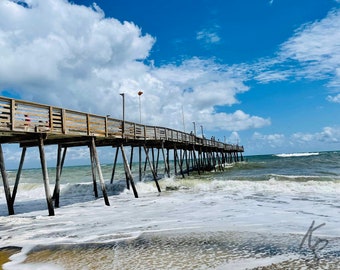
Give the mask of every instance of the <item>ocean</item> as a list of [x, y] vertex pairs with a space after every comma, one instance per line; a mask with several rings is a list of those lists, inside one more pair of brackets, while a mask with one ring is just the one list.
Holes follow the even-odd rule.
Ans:
[[[340, 269], [340, 152], [317, 152], [274, 155], [248, 156], [243, 162], [227, 165], [223, 171], [213, 171], [200, 174], [192, 173], [184, 178], [180, 175], [162, 178], [159, 183], [163, 192], [159, 194], [150, 174], [147, 170], [142, 182], [137, 181], [137, 166], [132, 167], [139, 198], [134, 198], [133, 192], [125, 188], [125, 177], [122, 165], [118, 167], [114, 182], [110, 184], [112, 165], [101, 165], [111, 206], [106, 206], [101, 195], [96, 199], [93, 194], [91, 166], [64, 167], [61, 179], [60, 208], [55, 209], [55, 216], [48, 216], [41, 169], [27, 169], [23, 171], [15, 205], [15, 215], [8, 216], [4, 190], [0, 186], [0, 263], [4, 269], [148, 269]], [[52, 189], [56, 170], [51, 168], [48, 172]], [[8, 171], [10, 183], [14, 185], [15, 171]]]

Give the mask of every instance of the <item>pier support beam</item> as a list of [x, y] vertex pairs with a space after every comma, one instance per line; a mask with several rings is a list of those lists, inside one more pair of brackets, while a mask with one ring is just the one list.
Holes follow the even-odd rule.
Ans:
[[156, 169], [155, 167], [156, 174], [158, 174], [159, 160], [160, 154], [160, 150], [158, 147], [157, 151], [156, 164]]
[[124, 145], [122, 144], [120, 148], [121, 148], [121, 150], [123, 158], [125, 171], [127, 183], [127, 185], [129, 181], [130, 182], [135, 198], [138, 198], [138, 194], [136, 188], [134, 184], [133, 178], [129, 164], [127, 158], [125, 154]]
[[119, 150], [117, 146], [116, 151], [114, 161], [112, 172], [110, 183], [112, 184], [113, 183], [116, 167], [117, 161]]
[[177, 162], [180, 168], [180, 173], [182, 176], [182, 178], [185, 178], [183, 171], [183, 169], [182, 164], [183, 164], [182, 160], [182, 156], [180, 154], [180, 158], [178, 154], [176, 145], [174, 145], [174, 160], [175, 170], [175, 174], [177, 174], [177, 168], [176, 164], [177, 166]]
[[146, 159], [148, 160], [150, 168], [152, 172], [154, 179], [155, 182], [159, 193], [160, 191], [161, 193], [161, 191], [157, 178], [156, 172], [154, 170], [153, 165], [149, 157], [148, 151], [150, 150], [145, 147], [147, 146], [144, 146], [144, 150], [146, 155]]
[[56, 179], [54, 191], [53, 193], [54, 205], [57, 208], [59, 208], [60, 188], [60, 181], [63, 167], [66, 155], [67, 149], [67, 147], [63, 148], [61, 147], [60, 143], [58, 146], [56, 172]]
[[142, 179], [142, 146], [140, 146], [138, 147], [139, 157], [139, 180], [141, 183]]
[[7, 173], [5, 167], [4, 155], [3, 154], [2, 146], [0, 143], [0, 166], [4, 189], [7, 203], [8, 211], [9, 215], [14, 215], [14, 209], [13, 200], [12, 202], [10, 187], [8, 182]]
[[16, 175], [16, 179], [15, 184], [13, 190], [12, 196], [12, 200], [13, 206], [15, 200], [18, 187], [21, 175], [23, 165], [27, 148], [25, 147], [23, 147], [20, 161], [17, 173]]
[[97, 166], [94, 155], [93, 150], [94, 149], [90, 148], [90, 154], [91, 164], [91, 168], [93, 184], [93, 189], [95, 197], [98, 198], [98, 194], [97, 181]]
[[47, 166], [45, 156], [44, 146], [43, 139], [40, 135], [39, 139], [39, 149], [41, 165], [43, 176], [44, 185], [45, 189], [45, 192], [47, 203], [48, 208], [49, 216], [54, 216], [54, 210], [52, 198], [50, 191], [49, 180]]
[[162, 143], [162, 152], [163, 158], [165, 169], [165, 173], [166, 173], [169, 178], [170, 176], [170, 171], [169, 164], [169, 160], [167, 155], [165, 155], [164, 142], [163, 140]]
[[110, 205], [107, 194], [102, 172], [96, 148], [95, 144], [95, 140], [93, 136], [91, 141], [90, 148], [90, 152], [91, 150], [94, 158], [93, 159], [93, 160], [95, 163], [99, 177], [100, 182], [103, 196], [104, 198], [105, 203], [108, 207]]
[[196, 169], [199, 175], [200, 175], [200, 165], [198, 159], [196, 157], [196, 152], [195, 147], [192, 152], [193, 154], [193, 159], [195, 166], [194, 164], [194, 169], [196, 166]]

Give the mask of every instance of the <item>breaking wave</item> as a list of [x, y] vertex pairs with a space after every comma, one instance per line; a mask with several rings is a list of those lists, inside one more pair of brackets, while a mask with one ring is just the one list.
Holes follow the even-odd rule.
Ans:
[[304, 153], [287, 153], [277, 154], [274, 156], [281, 157], [300, 157], [315, 156], [320, 154], [317, 152], [306, 152]]

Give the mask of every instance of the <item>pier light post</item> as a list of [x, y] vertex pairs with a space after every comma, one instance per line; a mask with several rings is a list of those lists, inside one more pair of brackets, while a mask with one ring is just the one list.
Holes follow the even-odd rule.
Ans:
[[201, 127], [202, 136], [202, 140], [204, 138], [203, 125], [199, 126]]
[[139, 100], [139, 111], [140, 121], [140, 125], [142, 123], [142, 119], [141, 106], [141, 95], [143, 95], [143, 92], [141, 90], [138, 92]]
[[124, 138], [125, 124], [125, 93], [120, 93], [120, 94], [122, 97], [122, 106], [123, 110], [122, 114], [123, 112], [122, 119], [123, 117], [122, 122], [122, 138]]
[[196, 123], [194, 122], [192, 122], [194, 127], [194, 134], [196, 137]]

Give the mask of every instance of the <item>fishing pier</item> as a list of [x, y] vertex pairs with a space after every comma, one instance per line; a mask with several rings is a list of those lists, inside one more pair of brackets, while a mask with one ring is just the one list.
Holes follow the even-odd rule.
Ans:
[[[139, 158], [139, 181], [142, 180], [143, 167], [149, 166], [157, 189], [161, 192], [158, 173], [159, 161], [163, 161], [165, 174], [170, 177], [171, 173], [184, 177], [194, 171], [199, 174], [205, 171], [218, 170], [224, 170], [224, 164], [242, 161], [244, 150], [242, 146], [227, 144], [217, 141], [199, 137], [194, 134], [163, 127], [144, 125], [127, 121], [50, 106], [26, 101], [0, 97], [0, 168], [9, 216], [14, 214], [14, 205], [27, 148], [32, 147], [39, 147], [42, 175], [49, 215], [54, 216], [54, 207], [59, 207], [61, 174], [68, 147], [84, 146], [88, 147], [91, 162], [94, 196], [98, 198], [97, 177], [98, 178], [105, 204], [110, 205], [96, 147], [109, 146], [116, 150], [110, 183], [113, 183], [118, 156], [120, 152], [124, 164], [126, 179], [126, 187], [132, 190], [135, 197], [139, 196], [131, 171], [134, 148], [138, 148]], [[10, 187], [5, 165], [5, 158], [2, 148], [2, 144], [19, 144], [22, 149], [21, 157], [14, 184]], [[56, 160], [56, 177], [53, 192], [51, 190], [44, 147], [48, 145], [57, 145]], [[127, 149], [131, 151], [128, 158]]]

